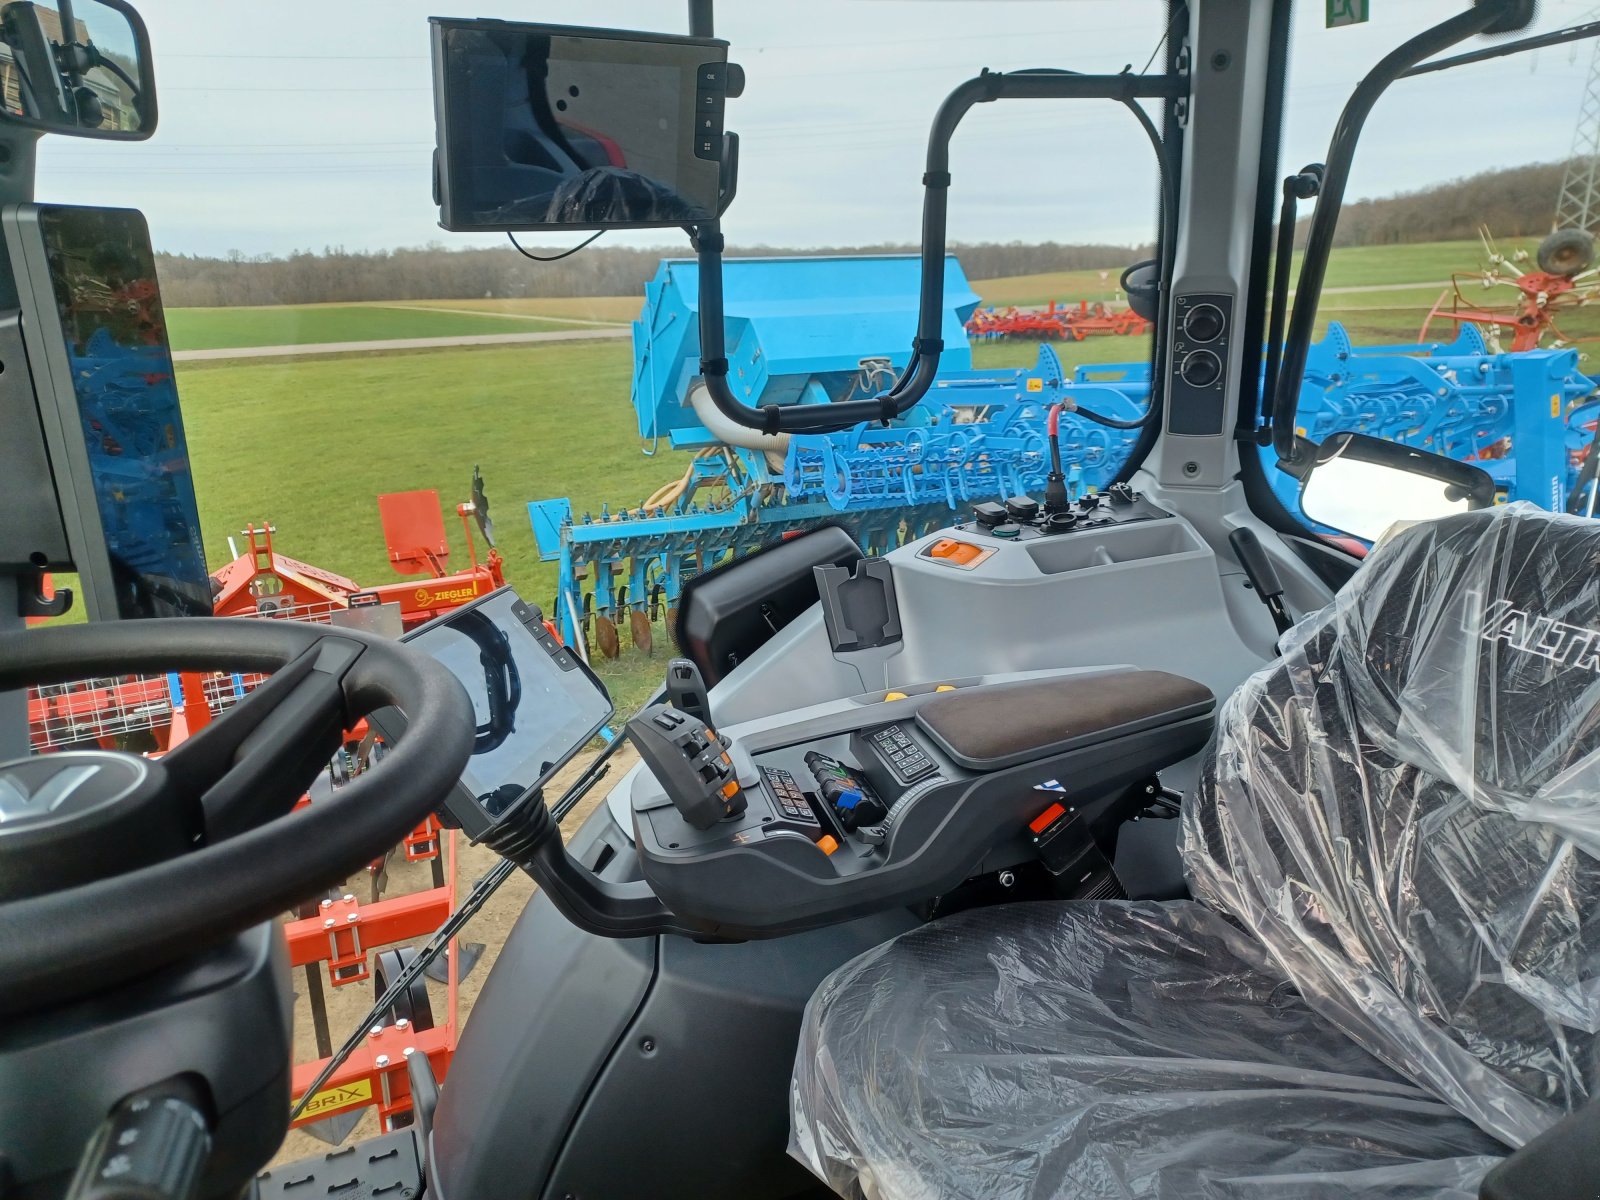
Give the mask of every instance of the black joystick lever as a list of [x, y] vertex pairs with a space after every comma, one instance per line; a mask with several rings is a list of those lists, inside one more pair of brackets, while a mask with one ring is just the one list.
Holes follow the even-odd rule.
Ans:
[[731, 760], [728, 742], [695, 716], [666, 705], [652, 705], [628, 722], [625, 732], [648, 768], [685, 820], [696, 829], [709, 829], [722, 819], [744, 813], [747, 803]]
[[1284, 589], [1273, 564], [1253, 531], [1247, 528], [1237, 528], [1229, 534], [1230, 544], [1246, 576], [1268, 610], [1279, 636], [1288, 631], [1293, 624], [1282, 598]]
[[674, 658], [668, 663], [666, 684], [668, 701], [672, 706], [704, 722], [709, 722], [710, 716], [707, 700], [707, 690], [700, 670], [694, 662], [685, 658]]

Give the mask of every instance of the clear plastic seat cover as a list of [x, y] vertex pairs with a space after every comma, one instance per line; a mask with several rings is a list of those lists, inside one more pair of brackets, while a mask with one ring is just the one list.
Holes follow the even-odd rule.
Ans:
[[1471, 1195], [1488, 1165], [1590, 1097], [1600, 1016], [1600, 869], [1600, 524], [1517, 505], [1414, 527], [1378, 549], [1334, 603], [1287, 635], [1282, 655], [1226, 701], [1202, 787], [1183, 814], [1184, 862], [1197, 903], [1027, 905], [981, 910], [922, 928], [858, 958], [827, 979], [807, 1010], [794, 1079], [792, 1152], [842, 1194], [890, 1198], [1098, 1196], [1285, 1197]]

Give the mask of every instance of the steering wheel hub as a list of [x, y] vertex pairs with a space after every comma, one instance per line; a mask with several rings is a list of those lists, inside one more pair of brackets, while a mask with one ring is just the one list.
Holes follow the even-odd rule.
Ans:
[[102, 750], [78, 750], [0, 763], [0, 902], [72, 887], [182, 853], [191, 845], [195, 832], [192, 812], [166, 801], [159, 763]]

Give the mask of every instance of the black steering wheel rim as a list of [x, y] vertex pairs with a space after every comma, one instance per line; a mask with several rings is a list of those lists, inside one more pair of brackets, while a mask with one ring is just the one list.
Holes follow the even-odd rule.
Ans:
[[[394, 706], [407, 717], [407, 735], [371, 770], [353, 779], [326, 801], [221, 837], [185, 854], [83, 884], [0, 903], [0, 1018], [70, 1001], [186, 959], [284, 911], [356, 871], [418, 824], [450, 790], [471, 754], [474, 716], [464, 689], [449, 670], [417, 650], [357, 631], [273, 620], [176, 618], [46, 629], [0, 636], [0, 691], [114, 674], [147, 674], [176, 670], [273, 672], [295, 663], [334, 657], [345, 729], [377, 709]], [[212, 746], [250, 704], [249, 697], [185, 745], [197, 744], [213, 730]]]

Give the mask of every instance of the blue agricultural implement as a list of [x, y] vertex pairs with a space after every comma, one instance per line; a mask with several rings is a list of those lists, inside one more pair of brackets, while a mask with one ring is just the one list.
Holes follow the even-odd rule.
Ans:
[[[843, 524], [869, 552], [880, 553], [950, 522], [951, 513], [975, 502], [1043, 491], [1047, 469], [1046, 413], [1058, 400], [1127, 421], [1143, 415], [1150, 400], [1149, 364], [1095, 364], [1067, 373], [1047, 343], [1032, 368], [974, 370], [965, 327], [978, 302], [954, 257], [946, 259], [944, 341], [940, 378], [921, 404], [889, 426], [862, 425], [841, 433], [764, 435], [725, 420], [698, 382], [697, 268], [693, 261], [662, 262], [634, 327], [633, 401], [646, 452], [684, 462], [680, 476], [637, 505], [576, 514], [567, 498], [536, 501], [528, 505], [542, 560], [559, 562], [556, 610], [564, 638], [616, 656], [623, 624], [637, 647], [651, 649], [653, 622], [673, 614], [684, 582], [707, 569], [820, 523]], [[1300, 433], [1320, 442], [1333, 432], [1353, 430], [1476, 462], [1491, 473], [1505, 499], [1527, 499], [1551, 509], [1588, 508], [1598, 461], [1591, 451], [1600, 406], [1572, 348], [1491, 354], [1477, 328], [1465, 324], [1454, 342], [1356, 349], [1336, 322], [1311, 350], [1298, 408]], [[875, 394], [905, 365], [914, 321], [918, 262], [908, 257], [733, 259], [725, 267], [729, 380], [746, 404], [823, 404]], [[1106, 486], [1127, 457], [1137, 433], [1093, 424], [1067, 411], [1060, 420], [1063, 465], [1072, 494]], [[1268, 477], [1287, 507], [1298, 510], [1298, 484], [1262, 449]]]
[[[1600, 401], [1594, 398], [1596, 384], [1578, 370], [1579, 354], [1572, 348], [1491, 353], [1477, 326], [1463, 324], [1454, 342], [1354, 348], [1344, 328], [1335, 321], [1310, 351], [1297, 411], [1297, 434], [1318, 442], [1338, 431], [1355, 431], [1477, 464], [1490, 473], [1505, 500], [1527, 500], [1552, 511], [1593, 511], [1595, 459], [1592, 449]], [[1270, 446], [1262, 451], [1268, 475], [1285, 505], [1298, 512], [1298, 481], [1277, 469]]]
[[[568, 499], [538, 500], [528, 506], [542, 560], [560, 562], [556, 608], [564, 637], [592, 642], [608, 657], [619, 652], [618, 625], [628, 624], [634, 644], [650, 649], [651, 621], [672, 613], [687, 578], [788, 535], [829, 522], [846, 526], [864, 548], [880, 553], [949, 522], [951, 513], [969, 503], [1042, 490], [1049, 465], [1044, 419], [1051, 404], [1070, 397], [1101, 413], [1129, 421], [1143, 414], [1149, 387], [1134, 368], [1110, 370], [1127, 383], [1086, 383], [1067, 375], [1050, 347], [1042, 345], [1034, 368], [974, 371], [964, 326], [978, 303], [954, 257], [946, 258], [944, 350], [940, 378], [923, 402], [898, 422], [832, 434], [763, 435], [725, 420], [698, 382], [697, 266], [693, 261], [664, 261], [647, 288], [643, 312], [634, 325], [633, 402], [648, 454], [670, 450], [689, 457], [680, 477], [637, 505], [576, 516]], [[724, 278], [730, 383], [746, 404], [825, 404], [877, 393], [905, 364], [915, 323], [919, 261], [899, 256], [729, 260]], [[1126, 457], [1136, 434], [1091, 424], [1069, 413], [1061, 419], [1063, 464], [1073, 491], [1106, 485]]]

